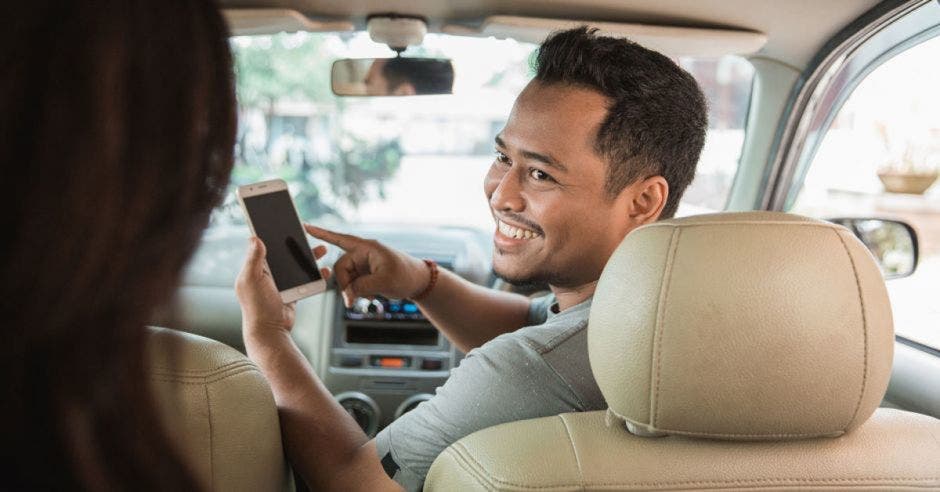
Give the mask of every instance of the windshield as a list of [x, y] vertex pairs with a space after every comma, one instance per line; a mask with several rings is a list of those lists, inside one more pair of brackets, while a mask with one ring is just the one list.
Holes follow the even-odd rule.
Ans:
[[[331, 64], [339, 58], [390, 57], [396, 55], [386, 47], [372, 42], [367, 33], [301, 33], [233, 38], [239, 102], [239, 127], [232, 187], [266, 179], [281, 178], [288, 182], [302, 219], [328, 226], [342, 222], [457, 226], [490, 229], [494, 225], [482, 191], [482, 180], [494, 157], [494, 136], [504, 127], [514, 100], [532, 76], [531, 64], [536, 45], [507, 40], [428, 34], [420, 48], [407, 50], [404, 56], [427, 56], [453, 59], [455, 74], [453, 95], [378, 98], [333, 96], [330, 87]], [[751, 65], [741, 58], [726, 57], [712, 60], [680, 59], [679, 63], [697, 77], [710, 102], [710, 129], [696, 179], [685, 195], [679, 215], [722, 210], [739, 160], [752, 75]], [[231, 192], [213, 218], [213, 224], [244, 224], [244, 219]]]

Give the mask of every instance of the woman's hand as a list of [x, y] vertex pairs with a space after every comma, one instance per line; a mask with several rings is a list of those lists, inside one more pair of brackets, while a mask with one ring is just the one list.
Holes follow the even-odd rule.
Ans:
[[[274, 332], [288, 332], [292, 329], [295, 319], [295, 302], [284, 304], [265, 261], [266, 249], [262, 241], [256, 237], [251, 237], [247, 256], [234, 287], [242, 310], [243, 336], [247, 339], [256, 335]], [[326, 254], [326, 247], [321, 245], [312, 250], [314, 257], [318, 260]], [[329, 278], [331, 271], [327, 268], [321, 268], [320, 272], [324, 279]]]

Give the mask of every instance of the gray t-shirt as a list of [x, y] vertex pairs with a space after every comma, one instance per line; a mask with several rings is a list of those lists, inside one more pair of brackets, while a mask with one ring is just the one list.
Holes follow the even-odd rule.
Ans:
[[591, 298], [558, 314], [554, 294], [532, 300], [529, 315], [529, 326], [498, 336], [477, 349], [471, 350], [432, 399], [422, 403], [380, 432], [374, 440], [385, 471], [407, 490], [420, 490], [432, 462], [450, 444], [476, 431], [502, 423], [579, 411], [601, 410], [607, 407], [593, 376], [588, 359], [586, 331]]

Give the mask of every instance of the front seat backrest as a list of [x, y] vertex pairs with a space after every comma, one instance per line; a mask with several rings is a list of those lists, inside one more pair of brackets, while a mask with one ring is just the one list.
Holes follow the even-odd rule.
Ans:
[[211, 491], [276, 491], [291, 490], [292, 480], [283, 453], [277, 409], [269, 386], [257, 367], [241, 353], [222, 343], [195, 335], [162, 328], [150, 328], [147, 350], [149, 368], [155, 396], [161, 409], [167, 433], [204, 486]]
[[633, 231], [612, 255], [596, 287], [588, 329], [588, 350], [594, 376], [610, 407], [608, 411], [568, 414], [501, 425], [474, 433], [451, 446], [433, 463], [425, 485], [427, 490], [620, 490], [749, 489], [940, 488], [940, 421], [930, 417], [888, 409], [874, 411], [884, 394], [890, 374], [894, 341], [890, 306], [881, 273], [867, 250], [846, 228], [790, 214], [753, 212], [709, 215], [658, 222]]

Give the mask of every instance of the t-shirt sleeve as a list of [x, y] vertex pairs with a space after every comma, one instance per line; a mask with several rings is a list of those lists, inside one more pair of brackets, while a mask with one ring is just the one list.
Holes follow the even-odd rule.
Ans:
[[529, 307], [527, 326], [533, 326], [545, 323], [548, 317], [548, 311], [551, 305], [555, 302], [555, 298], [553, 294], [549, 294], [531, 299]]
[[579, 400], [574, 393], [524, 340], [503, 335], [470, 352], [442, 387], [437, 388], [435, 397], [422, 403], [384, 429], [376, 438], [377, 449], [387, 473], [408, 490], [419, 490], [433, 461], [444, 449], [457, 440], [478, 430], [508, 422], [553, 415], [580, 410]]

